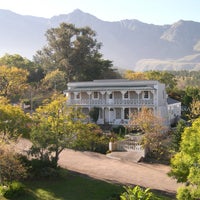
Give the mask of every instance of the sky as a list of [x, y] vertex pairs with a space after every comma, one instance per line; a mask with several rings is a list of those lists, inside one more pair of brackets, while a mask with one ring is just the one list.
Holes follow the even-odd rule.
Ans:
[[171, 24], [181, 19], [186, 20], [190, 20], [200, 22], [200, 0], [0, 0], [0, 9], [4, 9], [9, 10], [22, 15], [29, 15], [48, 18], [61, 14], [68, 14], [72, 12], [76, 9], [80, 9], [84, 12], [89, 13], [104, 21], [117, 21], [127, 19], [136, 19], [146, 23], [150, 23], [158, 25]]

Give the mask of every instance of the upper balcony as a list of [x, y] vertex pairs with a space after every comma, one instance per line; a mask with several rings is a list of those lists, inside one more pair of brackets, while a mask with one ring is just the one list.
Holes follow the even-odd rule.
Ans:
[[109, 99], [105, 100], [106, 99], [70, 99], [66, 102], [70, 105], [90, 106], [124, 106], [146, 106], [144, 105], [153, 106], [154, 104], [154, 103], [153, 99], [111, 99], [113, 100]]

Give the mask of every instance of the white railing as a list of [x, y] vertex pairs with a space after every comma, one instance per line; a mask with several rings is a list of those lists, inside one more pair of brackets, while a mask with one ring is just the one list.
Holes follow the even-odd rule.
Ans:
[[116, 142], [116, 147], [117, 149], [115, 150], [120, 151], [144, 151], [143, 147], [137, 142], [129, 140], [122, 140], [124, 141], [120, 141]]
[[116, 99], [110, 100], [100, 99], [69, 99], [68, 102], [69, 105], [90, 105], [94, 106], [101, 105], [152, 105], [154, 104], [153, 99]]

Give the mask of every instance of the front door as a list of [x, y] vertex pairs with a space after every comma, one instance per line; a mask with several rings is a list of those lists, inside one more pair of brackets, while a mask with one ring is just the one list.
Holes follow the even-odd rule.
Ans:
[[109, 113], [109, 123], [113, 123], [115, 118], [115, 112], [113, 108], [110, 108]]
[[112, 108], [109, 109], [108, 107], [106, 110], [105, 108], [105, 122], [109, 123], [113, 123], [115, 119], [115, 110]]

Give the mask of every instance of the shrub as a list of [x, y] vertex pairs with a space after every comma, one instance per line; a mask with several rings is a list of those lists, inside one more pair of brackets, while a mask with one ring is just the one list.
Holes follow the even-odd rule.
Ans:
[[26, 178], [27, 174], [26, 173], [27, 170], [21, 160], [21, 157], [18, 153], [17, 155], [10, 146], [2, 145], [0, 147], [0, 169], [1, 183], [5, 183], [15, 181], [15, 180], [19, 181], [25, 178]]
[[92, 124], [89, 131], [83, 132], [77, 136], [76, 140], [73, 145], [73, 148], [77, 150], [86, 151], [91, 151], [100, 153], [105, 154], [106, 154], [107, 151], [109, 146], [110, 137], [103, 134], [102, 130], [96, 125]]
[[182, 187], [178, 188], [176, 199], [177, 198], [179, 200], [186, 200], [186, 199], [190, 200], [194, 200], [197, 198], [193, 198], [191, 194], [190, 188], [188, 187]]
[[25, 187], [22, 183], [15, 181], [9, 184], [7, 185], [9, 186], [0, 186], [0, 194], [6, 198], [15, 198], [20, 196], [24, 194], [25, 190], [24, 191]]
[[152, 192], [151, 193], [149, 188], [145, 189], [142, 188], [138, 186], [136, 186], [133, 188], [129, 186], [127, 187], [125, 186], [124, 188], [126, 191], [120, 195], [121, 200], [155, 200], [157, 199]]
[[112, 128], [112, 131], [115, 133], [121, 135], [119, 136], [124, 136], [126, 133], [126, 129], [123, 125], [119, 125], [115, 126], [115, 124]]
[[21, 156], [21, 162], [26, 166], [27, 170], [27, 177], [30, 179], [49, 179], [54, 178], [58, 176], [60, 171], [59, 172], [60, 167], [55, 167], [54, 163], [53, 163], [47, 159], [44, 160], [34, 159], [29, 160], [26, 156]]
[[169, 148], [171, 140], [168, 134], [169, 133], [159, 133], [153, 132], [155, 133], [148, 133], [144, 134], [143, 141], [142, 139], [142, 144], [146, 150], [147, 153], [146, 158], [149, 159], [155, 159], [155, 160], [164, 162], [169, 163], [170, 157], [171, 156], [170, 153]]
[[45, 161], [36, 159], [32, 159], [31, 161], [30, 159], [29, 166], [30, 166], [28, 172], [29, 178], [40, 179], [44, 179], [42, 178], [49, 179], [54, 178], [58, 176], [59, 174], [59, 170], [58, 166], [56, 169], [54, 166], [51, 162], [47, 160]]

